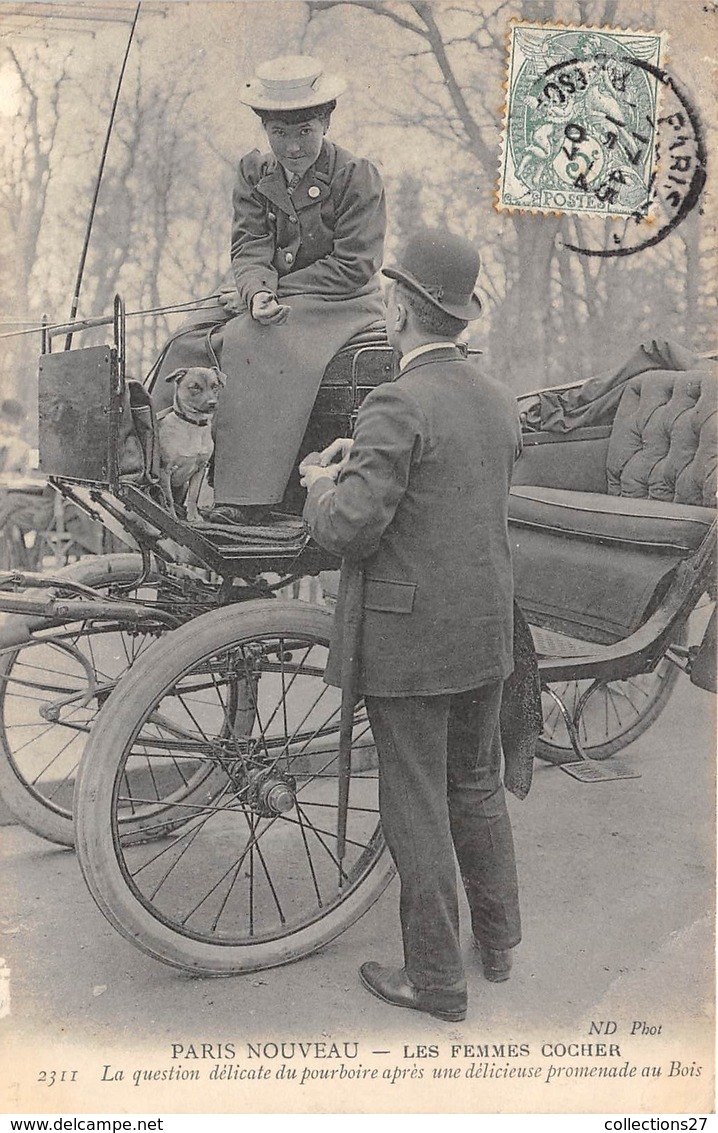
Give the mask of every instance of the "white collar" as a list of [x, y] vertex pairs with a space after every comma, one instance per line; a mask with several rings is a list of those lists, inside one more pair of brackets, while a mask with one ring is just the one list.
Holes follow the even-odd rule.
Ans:
[[424, 354], [435, 350], [446, 349], [456, 349], [457, 345], [456, 342], [443, 340], [442, 341], [426, 343], [413, 349], [402, 356], [399, 363], [399, 372], [401, 373], [412, 360]]

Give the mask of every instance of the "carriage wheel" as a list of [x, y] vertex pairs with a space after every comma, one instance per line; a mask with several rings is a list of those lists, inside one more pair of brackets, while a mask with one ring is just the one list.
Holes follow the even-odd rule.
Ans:
[[[374, 751], [363, 705], [355, 712], [353, 767], [347, 815], [346, 848], [342, 861], [337, 855], [339, 691], [322, 682], [333, 615], [328, 610], [303, 603], [257, 600], [205, 614], [155, 646], [135, 666], [103, 710], [88, 746], [78, 780], [75, 821], [79, 861], [92, 895], [109, 922], [143, 951], [171, 965], [210, 975], [226, 975], [279, 965], [309, 954], [346, 929], [375, 902], [394, 874], [380, 828]], [[122, 815], [130, 805], [139, 813], [153, 802], [133, 793], [130, 771], [138, 758], [159, 769], [169, 760], [201, 760], [224, 773], [224, 787], [206, 801], [165, 803], [160, 821], [175, 823], [173, 833], [151, 844], [139, 844], [123, 832]], [[253, 710], [250, 726], [236, 721], [228, 700], [230, 688], [243, 688]]]
[[[665, 655], [652, 672], [614, 681], [584, 680], [554, 682], [548, 687], [560, 700], [576, 725], [579, 739], [586, 756], [597, 761], [606, 759], [635, 740], [649, 728], [663, 710], [675, 685], [680, 669]], [[537, 746], [537, 757], [557, 765], [575, 761], [577, 757], [571, 744], [563, 714], [550, 693], [543, 692], [544, 729]], [[680, 645], [685, 639], [685, 630], [676, 635], [675, 643]]]
[[[73, 846], [72, 802], [76, 773], [95, 716], [117, 682], [158, 635], [114, 622], [77, 622], [38, 632], [31, 641], [0, 656], [0, 796], [18, 821], [42, 837], [64, 846]], [[130, 583], [140, 575], [141, 556], [128, 554], [99, 557], [58, 572], [59, 576], [88, 585], [101, 592]], [[162, 780], [152, 784], [159, 795], [187, 792], [199, 785], [183, 766], [166, 770]], [[163, 582], [159, 575], [150, 575], [141, 588], [122, 592], [135, 597], [155, 598]], [[206, 769], [196, 767], [202, 776]]]

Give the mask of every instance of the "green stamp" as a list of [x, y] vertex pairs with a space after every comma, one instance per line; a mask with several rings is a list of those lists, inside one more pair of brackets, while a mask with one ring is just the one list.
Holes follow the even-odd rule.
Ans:
[[642, 32], [522, 23], [512, 25], [509, 52], [508, 84], [497, 207], [543, 212], [601, 213], [619, 217], [644, 217], [650, 208], [655, 168], [661, 35]]

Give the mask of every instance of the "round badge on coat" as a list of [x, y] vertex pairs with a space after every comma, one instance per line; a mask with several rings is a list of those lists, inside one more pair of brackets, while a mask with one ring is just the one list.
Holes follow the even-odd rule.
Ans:
[[307, 192], [309, 197], [315, 199], [320, 195], [320, 188], [314, 185], [313, 185], [308, 188]]

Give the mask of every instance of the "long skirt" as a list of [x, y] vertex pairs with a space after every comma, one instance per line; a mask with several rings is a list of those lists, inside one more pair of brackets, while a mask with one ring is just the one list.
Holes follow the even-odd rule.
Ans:
[[189, 326], [172, 341], [164, 355], [152, 397], [157, 409], [171, 403], [172, 389], [162, 379], [173, 370], [183, 366], [220, 364], [228, 383], [220, 396], [216, 418], [214, 487], [215, 503], [239, 505], [272, 505], [281, 501], [297, 455], [325, 369], [332, 358], [351, 338], [384, 316], [379, 291], [335, 301], [317, 295], [294, 295], [285, 299], [292, 309], [288, 322], [279, 326], [261, 326], [247, 312], [226, 321], [222, 307], [214, 305], [197, 312]]

